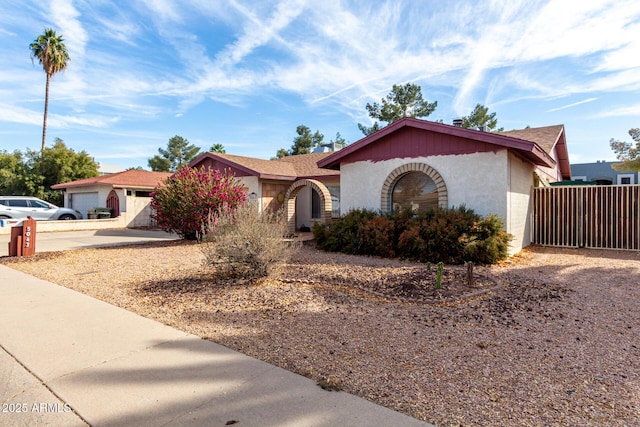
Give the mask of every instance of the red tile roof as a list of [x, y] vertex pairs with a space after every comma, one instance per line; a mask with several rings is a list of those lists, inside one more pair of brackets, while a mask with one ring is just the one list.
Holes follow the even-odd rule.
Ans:
[[128, 170], [122, 172], [104, 175], [65, 183], [57, 184], [51, 187], [53, 189], [62, 189], [82, 187], [102, 185], [114, 188], [125, 187], [130, 188], [153, 189], [162, 181], [172, 175], [172, 173], [158, 172], [153, 172], [141, 170]]

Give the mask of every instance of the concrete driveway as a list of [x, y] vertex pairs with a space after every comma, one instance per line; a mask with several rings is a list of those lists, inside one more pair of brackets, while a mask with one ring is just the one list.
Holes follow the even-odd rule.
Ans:
[[[36, 238], [36, 253], [91, 248], [145, 243], [155, 241], [163, 241], [180, 239], [177, 235], [158, 230], [136, 229], [111, 229], [109, 230], [71, 231], [67, 232], [45, 232], [37, 233]], [[10, 240], [10, 235], [0, 235], [0, 256], [8, 256], [8, 244]]]

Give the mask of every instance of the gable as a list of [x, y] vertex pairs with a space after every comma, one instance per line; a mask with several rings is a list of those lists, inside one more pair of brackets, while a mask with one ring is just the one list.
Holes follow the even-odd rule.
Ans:
[[474, 140], [454, 135], [432, 132], [412, 127], [404, 127], [391, 134], [385, 135], [377, 140], [375, 144], [368, 144], [342, 160], [341, 165], [361, 161], [371, 161], [376, 162], [396, 158], [411, 158], [442, 155], [457, 155], [484, 152], [494, 152], [504, 148]]
[[506, 149], [536, 166], [555, 168], [557, 163], [553, 155], [545, 150], [536, 142], [512, 137], [491, 132], [487, 132], [407, 117], [393, 123], [337, 152], [318, 162], [318, 166], [333, 169], [340, 169], [340, 165], [365, 160], [377, 161], [396, 158], [404, 158], [419, 157], [427, 155], [446, 155], [467, 154], [483, 152], [495, 152]]

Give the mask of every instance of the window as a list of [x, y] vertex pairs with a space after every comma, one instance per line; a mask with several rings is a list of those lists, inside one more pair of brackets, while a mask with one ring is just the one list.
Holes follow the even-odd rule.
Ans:
[[12, 199], [10, 200], [9, 201], [9, 206], [18, 207], [28, 207], [28, 203], [26, 199]]
[[35, 200], [30, 200], [30, 203], [31, 207], [38, 208], [50, 209], [50, 206], [43, 202]]
[[393, 188], [392, 193], [392, 205], [395, 210], [402, 210], [409, 209], [415, 212], [424, 212], [438, 208], [438, 194], [436, 185], [432, 179], [427, 175], [421, 172], [409, 172], [398, 179]]
[[149, 191], [135, 191], [135, 196], [138, 197], [151, 197], [151, 192]]
[[633, 184], [633, 180], [634, 174], [618, 174], [617, 177], [617, 184], [620, 185], [628, 185]]
[[312, 198], [312, 219], [320, 219], [322, 218], [321, 213], [321, 205], [320, 196], [315, 189], [311, 188]]
[[340, 186], [327, 186], [327, 190], [328, 189], [331, 196], [332, 208], [332, 218], [340, 218]]

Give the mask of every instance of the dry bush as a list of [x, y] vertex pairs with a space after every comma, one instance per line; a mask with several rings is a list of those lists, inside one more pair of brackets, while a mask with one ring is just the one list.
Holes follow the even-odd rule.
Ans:
[[235, 210], [225, 209], [211, 216], [207, 225], [208, 232], [204, 233], [202, 251], [205, 256], [204, 264], [213, 269], [216, 276], [239, 278], [255, 278], [267, 276], [272, 269], [279, 264], [290, 260], [291, 256], [301, 243], [297, 240], [285, 239], [288, 233], [286, 221], [282, 210], [276, 212], [268, 211], [260, 213], [253, 203], [247, 202]]

